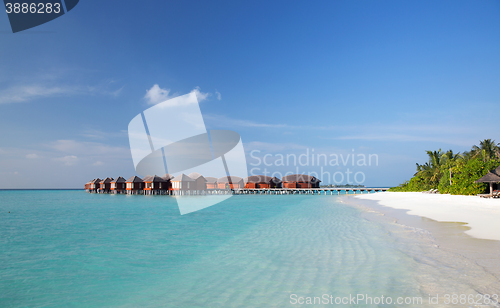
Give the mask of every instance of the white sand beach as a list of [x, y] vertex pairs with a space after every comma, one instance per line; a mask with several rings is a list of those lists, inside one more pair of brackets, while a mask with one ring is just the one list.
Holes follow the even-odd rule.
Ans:
[[419, 192], [385, 192], [381, 193], [368, 194], [355, 196], [357, 199], [377, 201], [380, 205], [397, 209], [408, 210], [407, 214], [424, 217], [441, 222], [456, 222], [465, 223], [470, 229], [465, 232], [469, 235], [476, 238], [492, 240], [500, 240], [500, 199], [487, 199], [474, 196], [462, 196], [442, 194], [427, 194]]

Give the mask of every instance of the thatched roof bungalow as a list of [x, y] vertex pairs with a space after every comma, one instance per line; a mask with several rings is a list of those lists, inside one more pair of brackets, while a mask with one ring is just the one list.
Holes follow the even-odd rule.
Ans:
[[489, 192], [491, 196], [493, 195], [494, 187], [494, 185], [497, 185], [500, 181], [500, 166], [499, 166], [494, 170], [489, 172], [485, 175], [479, 179], [474, 182], [477, 183], [489, 183]]

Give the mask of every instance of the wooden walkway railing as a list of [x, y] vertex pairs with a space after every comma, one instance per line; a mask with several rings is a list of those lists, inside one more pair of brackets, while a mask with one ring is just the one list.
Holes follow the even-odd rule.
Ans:
[[321, 195], [321, 194], [328, 195], [340, 195], [341, 193], [348, 194], [358, 194], [374, 192], [385, 192], [390, 188], [366, 188], [361, 188], [286, 188], [264, 189], [242, 189], [234, 190], [233, 194], [274, 194], [278, 195], [289, 194], [304, 194]]
[[358, 194], [376, 192], [385, 192], [390, 188], [330, 188], [324, 187], [322, 188], [247, 188], [230, 190], [230, 189], [225, 190], [221, 189], [205, 190], [151, 190], [119, 191], [86, 190], [90, 193], [107, 194], [128, 194], [151, 195], [222, 195], [226, 194], [243, 195], [261, 194], [270, 195], [323, 195]]

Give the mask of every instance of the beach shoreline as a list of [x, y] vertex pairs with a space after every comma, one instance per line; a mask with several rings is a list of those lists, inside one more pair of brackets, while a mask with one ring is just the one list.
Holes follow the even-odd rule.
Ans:
[[390, 207], [396, 209], [406, 210], [409, 215], [415, 215], [441, 222], [454, 222], [464, 224], [470, 229], [464, 232], [475, 238], [500, 241], [500, 199], [490, 199], [480, 198], [476, 196], [468, 196], [441, 194], [426, 194], [418, 192], [387, 192], [382, 194], [371, 194], [359, 195], [355, 197], [357, 199], [377, 201], [381, 206]]
[[[360, 209], [366, 219], [383, 223], [388, 226], [389, 230], [397, 239], [402, 251], [414, 258], [428, 273], [434, 271], [434, 275], [420, 277], [423, 293], [444, 292], [490, 294], [500, 294], [500, 265], [498, 261], [500, 254], [500, 241], [496, 239], [500, 235], [500, 231], [496, 231], [500, 224], [486, 225], [495, 221], [500, 222], [500, 200], [488, 200], [473, 196], [432, 195], [420, 193], [414, 193], [385, 192], [380, 193], [343, 197], [342, 202]], [[437, 277], [446, 277], [456, 281], [456, 285], [447, 285], [444, 289]], [[498, 208], [493, 208], [496, 201]], [[493, 233], [488, 235], [488, 230]]]

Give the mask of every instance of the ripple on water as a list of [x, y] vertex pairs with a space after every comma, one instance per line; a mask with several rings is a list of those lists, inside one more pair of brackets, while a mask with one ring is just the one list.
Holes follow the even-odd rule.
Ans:
[[174, 202], [168, 197], [91, 195], [80, 192], [1, 192], [0, 212], [10, 210], [12, 216], [2, 216], [0, 247], [0, 264], [10, 264], [0, 268], [0, 289], [4, 291], [0, 296], [0, 306], [18, 307], [33, 306], [177, 307], [289, 307], [292, 292], [300, 296], [347, 296], [359, 293], [374, 296], [418, 296], [423, 294], [421, 264], [427, 263], [430, 268], [436, 265], [433, 260], [419, 260], [401, 249], [402, 243], [382, 223], [366, 220], [359, 209], [340, 203], [337, 196], [236, 196], [220, 204], [188, 215], [180, 216]]

